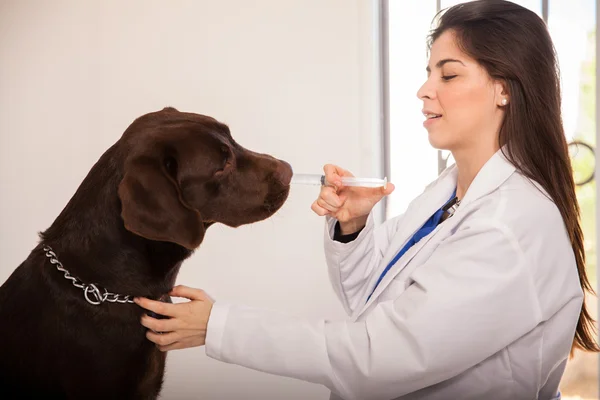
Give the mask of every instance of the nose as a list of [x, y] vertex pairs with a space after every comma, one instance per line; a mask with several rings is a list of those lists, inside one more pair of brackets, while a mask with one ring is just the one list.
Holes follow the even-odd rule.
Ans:
[[290, 184], [293, 172], [292, 168], [290, 164], [282, 160], [277, 160], [277, 166], [273, 174], [274, 179], [278, 180], [282, 184], [286, 186]]
[[428, 78], [419, 89], [417, 92], [417, 97], [422, 100], [427, 99], [431, 99], [435, 97], [434, 93], [435, 93], [433, 86], [430, 82], [430, 79]]

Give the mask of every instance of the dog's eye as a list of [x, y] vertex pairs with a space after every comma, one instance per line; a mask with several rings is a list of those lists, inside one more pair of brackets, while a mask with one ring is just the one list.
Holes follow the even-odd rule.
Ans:
[[218, 175], [222, 174], [231, 164], [231, 153], [230, 148], [224, 145], [220, 147], [221, 155], [221, 163], [220, 167], [216, 173]]
[[224, 160], [224, 162], [227, 162], [229, 160], [230, 154], [230, 149], [226, 146], [221, 146], [221, 153]]
[[177, 173], [178, 167], [177, 162], [174, 157], [170, 156], [169, 156], [164, 159], [164, 165], [169, 175], [175, 178], [177, 177]]

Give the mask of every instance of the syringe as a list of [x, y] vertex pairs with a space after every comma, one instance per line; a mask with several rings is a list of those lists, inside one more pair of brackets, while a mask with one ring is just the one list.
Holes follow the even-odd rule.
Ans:
[[[383, 179], [375, 178], [347, 177], [340, 177], [341, 182], [345, 186], [375, 187], [387, 187], [387, 177]], [[294, 173], [290, 183], [295, 184], [316, 185], [333, 186], [325, 179], [325, 175], [317, 174], [298, 174]]]

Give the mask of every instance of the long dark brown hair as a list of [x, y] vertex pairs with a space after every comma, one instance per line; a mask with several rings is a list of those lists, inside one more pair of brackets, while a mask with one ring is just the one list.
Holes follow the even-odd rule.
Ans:
[[[525, 176], [541, 185], [558, 207], [567, 229], [575, 256], [580, 282], [584, 292], [594, 293], [585, 271], [585, 256], [579, 206], [576, 196], [574, 179], [561, 117], [561, 103], [560, 76], [555, 49], [544, 21], [532, 11], [508, 1], [500, 0], [480, 0], [455, 6], [443, 11], [436, 17], [437, 25], [428, 37], [428, 48], [444, 31], [451, 30], [455, 35], [458, 45], [464, 53], [476, 60], [487, 72], [492, 79], [503, 82], [510, 99], [499, 134], [499, 144], [508, 160]], [[595, 339], [595, 322], [588, 311], [584, 300], [574, 338], [573, 347], [596, 352], [600, 351]]]

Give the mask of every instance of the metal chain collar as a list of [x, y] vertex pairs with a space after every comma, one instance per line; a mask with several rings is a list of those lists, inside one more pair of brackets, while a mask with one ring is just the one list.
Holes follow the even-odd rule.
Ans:
[[117, 294], [108, 292], [105, 288], [100, 288], [95, 284], [86, 284], [70, 274], [63, 266], [50, 246], [44, 246], [43, 251], [47, 254], [45, 254], [49, 259], [50, 263], [55, 265], [58, 270], [64, 273], [64, 278], [70, 280], [74, 286], [83, 290], [85, 299], [92, 305], [99, 305], [105, 302], [116, 303], [134, 303], [132, 297], [134, 296]]

